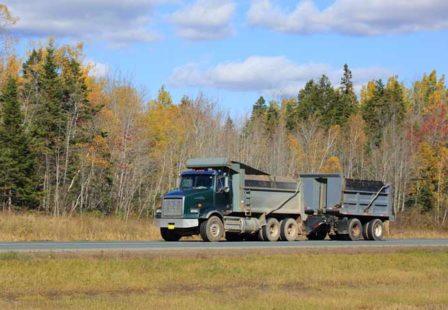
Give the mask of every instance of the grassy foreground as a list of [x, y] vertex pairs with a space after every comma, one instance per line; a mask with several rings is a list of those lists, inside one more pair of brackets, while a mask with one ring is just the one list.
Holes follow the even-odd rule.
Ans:
[[0, 254], [0, 308], [67, 309], [295, 309], [299, 308], [314, 309], [410, 309], [417, 308], [446, 309], [448, 305], [448, 251], [420, 251], [414, 250], [394, 253], [312, 253], [267, 255], [253, 254], [239, 256], [199, 255], [188, 257], [151, 257], [125, 256], [95, 257], [91, 256], [65, 257], [39, 256], [35, 254]]
[[[42, 214], [28, 213], [16, 213], [0, 212], [0, 241], [34, 241], [38, 240], [61, 241], [88, 240], [161, 240], [158, 228], [152, 225], [152, 220], [148, 219], [130, 219], [126, 221], [112, 217], [98, 217], [92, 216], [54, 217]], [[427, 227], [435, 226], [430, 224], [415, 226], [410, 220], [390, 224], [390, 233], [385, 236], [389, 239], [418, 238], [433, 239], [448, 238], [448, 229], [428, 229]]]
[[42, 214], [26, 213], [16, 213], [0, 212], [0, 241], [34, 241], [38, 240], [59, 241], [92, 240], [153, 240], [161, 238], [159, 231], [155, 226], [151, 225], [152, 221], [148, 219], [130, 219], [126, 221], [112, 217], [99, 217], [90, 215], [86, 216], [60, 217], [54, 217]]

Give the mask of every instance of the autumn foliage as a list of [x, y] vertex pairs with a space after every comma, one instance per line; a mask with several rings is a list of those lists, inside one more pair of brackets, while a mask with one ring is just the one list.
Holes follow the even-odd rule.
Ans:
[[[30, 165], [13, 173], [26, 182], [26, 190], [20, 189], [20, 182], [7, 178], [0, 179], [0, 204], [7, 209], [37, 209], [56, 216], [87, 212], [113, 214], [125, 218], [132, 216], [151, 216], [163, 193], [176, 185], [178, 175], [188, 158], [216, 156], [239, 160], [277, 175], [296, 177], [302, 172], [342, 173], [351, 178], [376, 179], [391, 183], [394, 189], [394, 209], [396, 214], [411, 209], [430, 213], [438, 224], [446, 223], [448, 212], [448, 105], [444, 77], [438, 77], [435, 71], [410, 85], [404, 85], [395, 75], [386, 81], [372, 81], [364, 86], [359, 97], [354, 91], [350, 69], [345, 65], [340, 85], [333, 86], [327, 77], [307, 83], [305, 87], [297, 90], [297, 96], [267, 102], [262, 96], [255, 102], [251, 115], [234, 120], [214, 102], [201, 94], [194, 98], [184, 97], [176, 103], [163, 85], [155, 98], [150, 98], [126, 79], [114, 78], [97, 79], [90, 74], [91, 66], [83, 64], [82, 46], [58, 46], [51, 41], [48, 45], [36, 46], [23, 60], [12, 54], [3, 56], [0, 69], [0, 85], [4, 94], [0, 101], [2, 135], [0, 141], [2, 152], [0, 159], [1, 170], [6, 171], [14, 159], [8, 156], [19, 151], [9, 144], [7, 139], [19, 139], [26, 142], [21, 155]], [[13, 118], [22, 130], [12, 138], [7, 121]]]

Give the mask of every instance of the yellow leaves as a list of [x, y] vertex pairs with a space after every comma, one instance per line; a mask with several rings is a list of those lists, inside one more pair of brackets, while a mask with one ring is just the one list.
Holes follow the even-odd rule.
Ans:
[[171, 105], [165, 106], [160, 104], [152, 107], [147, 113], [143, 125], [145, 128], [145, 135], [150, 139], [152, 148], [152, 157], [161, 158], [169, 146], [181, 145], [186, 139], [187, 133], [191, 126], [190, 126], [182, 113], [180, 106]]
[[367, 140], [367, 137], [364, 130], [365, 126], [365, 122], [361, 114], [357, 112], [357, 114], [352, 115], [349, 119], [347, 123], [344, 127], [343, 133], [341, 136], [344, 141], [341, 141], [342, 144], [349, 144], [355, 146], [358, 151], [361, 152]]
[[288, 139], [287, 137], [289, 147], [292, 152], [295, 159], [299, 162], [303, 160], [305, 154], [304, 154], [303, 150], [298, 141], [293, 135], [289, 134], [288, 135]]
[[368, 101], [374, 96], [375, 90], [375, 82], [373, 81], [369, 81], [366, 86], [363, 86], [361, 90], [361, 103], [364, 103]]
[[342, 172], [342, 166], [340, 161], [338, 157], [336, 156], [332, 156], [328, 158], [323, 167], [321, 168], [320, 172], [325, 173], [337, 173]]
[[421, 81], [417, 81], [414, 85], [414, 99], [418, 104], [422, 106], [424, 113], [428, 112], [431, 108], [431, 107], [447, 100], [447, 92], [445, 84], [445, 77], [437, 78], [437, 73], [434, 69], [429, 75], [424, 75]]
[[3, 4], [0, 4], [0, 28], [2, 29], [9, 25], [11, 25], [15, 24], [18, 20], [18, 18], [13, 16], [7, 6]]

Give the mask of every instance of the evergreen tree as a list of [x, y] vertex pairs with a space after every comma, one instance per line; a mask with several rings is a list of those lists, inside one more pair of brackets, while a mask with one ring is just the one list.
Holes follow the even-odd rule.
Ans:
[[3, 205], [10, 209], [14, 206], [19, 207], [37, 207], [39, 192], [38, 185], [38, 179], [36, 173], [36, 158], [30, 147], [30, 139], [23, 126], [23, 116], [20, 110], [20, 104], [18, 98], [17, 81], [13, 78], [9, 78], [2, 91], [0, 98], [3, 113], [1, 118], [0, 129], [0, 195]]
[[260, 96], [253, 106], [252, 113], [252, 119], [257, 118], [263, 117], [265, 114], [267, 110], [267, 107], [266, 102], [263, 96]]
[[280, 109], [279, 104], [275, 101], [270, 101], [269, 106], [267, 109], [266, 114], [266, 128], [268, 132], [268, 133], [272, 134], [278, 126], [279, 125], [280, 113]]
[[362, 114], [366, 124], [366, 131], [370, 141], [373, 145], [378, 146], [380, 145], [384, 128], [390, 124], [394, 124], [398, 126], [402, 125], [406, 110], [406, 106], [403, 89], [394, 76], [388, 80], [387, 88], [381, 80], [375, 81], [375, 86], [373, 96], [369, 97], [362, 105]]
[[384, 116], [385, 117], [384, 113], [386, 104], [385, 95], [385, 86], [382, 79], [375, 81], [375, 86], [373, 96], [368, 99], [363, 105], [362, 115], [366, 123], [366, 132], [370, 142], [377, 146], [381, 143], [382, 130], [385, 124], [386, 124]]
[[341, 79], [341, 83], [340, 90], [341, 90], [343, 94], [350, 95], [354, 94], [353, 88], [352, 77], [352, 73], [347, 64], [344, 64], [343, 71], [343, 75]]
[[70, 195], [74, 195], [81, 179], [76, 176], [80, 173], [82, 146], [88, 144], [98, 133], [94, 125], [94, 117], [102, 106], [93, 107], [88, 100], [89, 91], [76, 53], [71, 53], [68, 48], [56, 50], [51, 41], [46, 49], [32, 52], [29, 58], [23, 65], [23, 77], [25, 82], [24, 93], [33, 109], [34, 113], [30, 126], [33, 137], [33, 147], [39, 154], [39, 173], [44, 190], [43, 207], [47, 210], [53, 209], [56, 215], [63, 211], [65, 202], [70, 200]]
[[352, 73], [347, 64], [344, 64], [343, 75], [341, 79], [341, 85], [338, 94], [338, 104], [336, 109], [334, 115], [335, 124], [343, 125], [347, 122], [350, 117], [358, 111], [358, 102], [357, 97], [354, 91], [352, 79]]
[[294, 112], [298, 121], [302, 121], [312, 118], [319, 119], [323, 126], [328, 127], [332, 125], [333, 121], [333, 115], [331, 114], [335, 107], [337, 98], [336, 93], [328, 77], [323, 75], [317, 83], [311, 79], [299, 93], [297, 105]]

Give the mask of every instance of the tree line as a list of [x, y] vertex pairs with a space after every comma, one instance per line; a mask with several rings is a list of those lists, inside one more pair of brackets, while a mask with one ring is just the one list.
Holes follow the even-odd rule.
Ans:
[[351, 70], [345, 64], [339, 85], [333, 85], [325, 75], [316, 80], [311, 80], [293, 97], [267, 101], [261, 96], [253, 105], [252, 112], [247, 118], [233, 119], [214, 102], [201, 94], [194, 98], [186, 97], [175, 103], [168, 90], [162, 86], [156, 97], [148, 100], [144, 92], [125, 79], [114, 78], [98, 79], [92, 76], [90, 67], [83, 64], [82, 46], [57, 46], [51, 40], [48, 45], [32, 49], [23, 60], [12, 54], [2, 56], [0, 71], [0, 202], [3, 209], [40, 210], [57, 216], [93, 212], [117, 215], [126, 218], [130, 216], [151, 216], [163, 193], [176, 185], [178, 175], [189, 157], [226, 157], [244, 162], [277, 175], [297, 177], [300, 172], [342, 172], [346, 177], [382, 180], [392, 184], [394, 189], [394, 207], [397, 214], [411, 208], [431, 213], [440, 224], [446, 222], [448, 214], [448, 107], [445, 80], [434, 71], [408, 86], [395, 77], [368, 82], [357, 96], [354, 89]]

